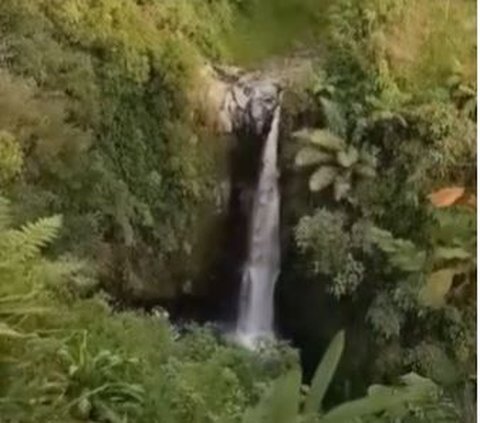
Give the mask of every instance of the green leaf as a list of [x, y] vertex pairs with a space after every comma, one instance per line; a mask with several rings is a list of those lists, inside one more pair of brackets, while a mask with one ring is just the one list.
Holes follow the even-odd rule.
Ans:
[[325, 163], [332, 162], [334, 159], [332, 155], [328, 153], [322, 152], [317, 149], [310, 147], [303, 147], [297, 154], [295, 158], [295, 166], [300, 167], [310, 166], [312, 165]]
[[345, 403], [338, 406], [333, 409], [320, 419], [320, 423], [344, 423], [354, 421], [363, 417], [375, 415], [385, 411], [396, 410], [409, 404], [416, 403], [420, 403], [428, 400], [436, 389], [436, 385], [428, 379], [425, 379], [413, 374], [409, 374], [401, 379], [405, 386], [397, 388], [378, 385], [374, 386], [369, 389], [369, 395], [363, 398]]
[[12, 338], [24, 338], [29, 336], [21, 333], [17, 331], [10, 326], [5, 323], [1, 322], [0, 323], [0, 339], [1, 337]]
[[338, 152], [343, 150], [346, 148], [346, 144], [344, 140], [334, 134], [330, 131], [325, 129], [303, 129], [292, 134], [294, 138], [298, 139], [299, 141], [311, 143], [315, 145], [331, 152]]
[[39, 315], [43, 315], [52, 312], [51, 308], [31, 305], [25, 305], [11, 304], [9, 305], [2, 305], [0, 308], [0, 316], [16, 316]]
[[345, 343], [345, 335], [344, 331], [340, 331], [331, 342], [318, 367], [313, 378], [309, 393], [306, 399], [304, 409], [305, 413], [316, 413], [321, 409], [324, 397], [334, 375], [343, 352]]
[[324, 97], [321, 97], [320, 100], [322, 107], [323, 114], [325, 118], [327, 127], [336, 134], [340, 136], [344, 136], [346, 132], [347, 123], [343, 112], [340, 104]]
[[434, 308], [439, 308], [443, 306], [445, 302], [445, 297], [449, 291], [453, 282], [453, 278], [457, 272], [455, 268], [447, 268], [432, 273], [427, 277], [426, 284], [419, 293], [421, 302], [427, 306]]
[[272, 405], [271, 422], [280, 423], [291, 423], [295, 421], [298, 414], [299, 401], [301, 381], [301, 372], [298, 370], [292, 370], [277, 382], [274, 387], [272, 401]]
[[462, 248], [458, 247], [457, 248], [437, 247], [434, 252], [434, 260], [468, 260], [473, 256], [469, 252]]
[[338, 172], [336, 168], [332, 166], [322, 166], [312, 174], [310, 178], [309, 185], [311, 191], [316, 192], [320, 191], [326, 188], [333, 183]]
[[350, 183], [350, 179], [346, 176], [339, 176], [335, 179], [334, 184], [334, 197], [336, 201], [339, 201], [345, 198], [350, 190], [351, 186]]
[[353, 166], [358, 160], [359, 158], [359, 154], [357, 149], [353, 146], [349, 146], [346, 150], [339, 151], [337, 154], [337, 161], [341, 166], [345, 168], [349, 168]]
[[421, 271], [425, 265], [426, 259], [426, 251], [419, 249], [412, 241], [401, 239], [395, 239], [391, 233], [376, 227], [372, 227], [369, 231], [370, 240], [388, 256], [391, 265], [401, 270], [408, 272], [412, 272]]
[[10, 201], [4, 197], [0, 196], [0, 230], [5, 230], [11, 223], [11, 218]]
[[376, 176], [376, 169], [368, 165], [360, 163], [355, 163], [354, 167], [353, 168], [353, 172], [357, 175], [363, 177], [372, 178]]
[[298, 415], [298, 411], [301, 380], [301, 374], [299, 370], [295, 369], [290, 371], [276, 380], [271, 387], [269, 391], [265, 394], [257, 405], [246, 412], [241, 423], [294, 423]]

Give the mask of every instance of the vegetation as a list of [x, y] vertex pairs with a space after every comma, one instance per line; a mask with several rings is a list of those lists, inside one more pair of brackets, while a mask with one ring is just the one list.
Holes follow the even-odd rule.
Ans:
[[6, 200], [1, 201], [1, 275], [3, 283], [0, 293], [0, 344], [2, 383], [0, 410], [3, 420], [12, 422], [119, 421], [225, 421], [230, 418], [237, 422], [243, 410], [259, 396], [262, 384], [281, 373], [290, 360], [286, 351], [266, 351], [261, 357], [234, 347], [219, 343], [208, 329], [187, 328], [181, 338], [161, 314], [148, 315], [134, 312], [114, 312], [104, 299], [98, 296], [92, 297], [92, 281], [85, 264], [68, 259], [47, 259], [40, 251], [59, 233], [61, 220], [57, 217], [45, 218], [17, 229], [9, 227], [9, 208]]
[[302, 167], [321, 164], [312, 175], [309, 182], [310, 191], [316, 192], [320, 191], [333, 184], [334, 200], [339, 201], [347, 197], [352, 185], [352, 180], [356, 177], [370, 178], [375, 176], [375, 170], [376, 164], [375, 157], [366, 150], [359, 151], [354, 145], [347, 146], [344, 140], [338, 137], [326, 130], [302, 130], [293, 135], [298, 139], [303, 140], [315, 146], [316, 147], [305, 147], [299, 150], [295, 159], [295, 163], [298, 167]]
[[[10, 423], [121, 422], [220, 423], [475, 422], [476, 346], [476, 3], [472, 0], [331, 0], [96, 0], [1, 0], [0, 5], [0, 409], [0, 420]], [[256, 65], [299, 52], [311, 65], [314, 77], [286, 89], [282, 147], [286, 244], [279, 289], [295, 306], [277, 305], [283, 320], [296, 320], [290, 335], [303, 358], [288, 344], [267, 345], [254, 353], [229, 342], [214, 327], [172, 322], [163, 306], [204, 293], [220, 221], [216, 204], [227, 169], [225, 140], [213, 131], [199, 94], [206, 63]], [[313, 357], [314, 375], [308, 373], [308, 357]]]
[[[300, 255], [298, 268], [308, 269], [305, 278], [321, 281], [328, 295], [350, 302], [355, 321], [364, 321], [369, 338], [369, 348], [377, 358], [370, 372], [376, 378], [391, 380], [404, 371], [414, 370], [455, 392], [463, 392], [475, 377], [476, 343], [475, 313], [476, 227], [475, 198], [467, 199], [476, 189], [476, 156], [475, 135], [476, 105], [471, 95], [476, 92], [475, 71], [475, 45], [466, 44], [460, 48], [455, 48], [463, 37], [474, 40], [475, 20], [467, 18], [474, 8], [474, 2], [461, 1], [454, 13], [448, 3], [381, 1], [359, 1], [340, 1], [331, 8], [330, 56], [325, 69], [319, 71], [317, 80], [310, 92], [317, 109], [317, 129], [301, 129], [293, 134], [293, 143], [306, 138], [316, 147], [299, 147], [295, 160], [295, 166], [320, 165], [308, 182], [312, 193], [302, 212], [297, 210], [298, 223], [292, 233]], [[360, 151], [374, 151], [376, 159], [376, 179], [359, 179], [355, 185], [341, 174], [351, 175], [350, 166], [357, 166]], [[464, 201], [437, 201], [443, 196], [454, 195], [457, 190]], [[339, 150], [335, 160], [326, 151]], [[348, 194], [348, 202], [337, 202]], [[334, 190], [325, 190], [332, 183]], [[461, 420], [471, 421], [463, 414]]]
[[[421, 404], [431, 402], [435, 404], [435, 398], [438, 394], [438, 390], [434, 383], [413, 373], [406, 375], [401, 378], [403, 386], [391, 387], [376, 385], [370, 387], [368, 396], [352, 401], [346, 402], [326, 412], [322, 412], [322, 402], [342, 354], [344, 346], [344, 333], [340, 332], [332, 341], [316, 371], [312, 384], [304, 398], [300, 398], [300, 385], [301, 375], [298, 370], [292, 370], [274, 382], [270, 390], [256, 407], [248, 411], [244, 416], [243, 423], [280, 422], [309, 422], [328, 423], [354, 421], [380, 421], [374, 416], [380, 416], [381, 421], [391, 418], [401, 421], [409, 416], [415, 416], [415, 408]], [[303, 402], [302, 411], [299, 415], [299, 402]]]

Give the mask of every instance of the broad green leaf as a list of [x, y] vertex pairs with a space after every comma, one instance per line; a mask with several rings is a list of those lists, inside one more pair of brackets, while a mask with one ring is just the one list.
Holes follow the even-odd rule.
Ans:
[[414, 386], [418, 389], [426, 390], [430, 392], [434, 391], [437, 387], [435, 383], [431, 380], [427, 378], [421, 376], [413, 372], [404, 375], [399, 378], [406, 386]]
[[302, 167], [331, 162], [335, 159], [331, 154], [320, 151], [317, 149], [308, 146], [302, 148], [297, 154], [295, 158], [295, 165], [298, 167]]
[[292, 423], [296, 420], [299, 410], [299, 406], [301, 379], [301, 372], [298, 370], [291, 370], [275, 384], [272, 399], [272, 403], [271, 422], [280, 423]]
[[426, 283], [420, 292], [420, 299], [422, 303], [433, 308], [439, 308], [443, 306], [445, 301], [445, 297], [450, 290], [453, 280], [454, 275], [457, 273], [456, 269], [451, 268], [447, 268], [431, 273], [427, 278]]
[[400, 249], [390, 256], [389, 259], [391, 264], [401, 270], [408, 272], [416, 272], [420, 271], [424, 268], [427, 256], [425, 251], [418, 250], [416, 246], [412, 247], [406, 244], [404, 249]]
[[392, 388], [380, 386], [375, 386], [369, 389], [369, 395], [363, 398], [345, 403], [338, 406], [333, 409], [320, 419], [320, 423], [342, 423], [351, 422], [366, 416], [371, 416], [387, 410], [397, 410], [401, 407], [413, 403], [420, 403], [429, 399], [434, 391], [436, 390], [436, 386], [429, 380], [410, 374], [406, 376], [406, 379], [402, 379], [405, 386], [397, 388]]
[[435, 249], [434, 256], [435, 260], [469, 260], [472, 256], [470, 253], [462, 248], [458, 247], [456, 248], [438, 247]]
[[333, 183], [338, 172], [336, 168], [332, 166], [322, 166], [314, 172], [310, 178], [309, 185], [311, 191], [316, 192], [320, 191], [324, 189]]
[[241, 423], [293, 423], [297, 420], [298, 412], [299, 400], [301, 381], [301, 374], [299, 370], [295, 369], [290, 371], [286, 374], [277, 379], [255, 407], [246, 411]]
[[350, 145], [346, 150], [339, 151], [337, 154], [337, 161], [341, 166], [345, 168], [349, 168], [351, 167], [358, 161], [359, 157], [358, 151], [354, 146]]
[[326, 150], [333, 152], [338, 152], [343, 150], [347, 147], [345, 141], [341, 138], [337, 136], [330, 131], [325, 129], [303, 129], [294, 133], [293, 132], [293, 137], [301, 141], [311, 143]]
[[345, 343], [345, 335], [344, 331], [340, 331], [331, 342], [318, 367], [313, 378], [309, 393], [306, 399], [304, 409], [305, 413], [316, 413], [321, 409], [324, 397], [334, 375], [343, 352]]

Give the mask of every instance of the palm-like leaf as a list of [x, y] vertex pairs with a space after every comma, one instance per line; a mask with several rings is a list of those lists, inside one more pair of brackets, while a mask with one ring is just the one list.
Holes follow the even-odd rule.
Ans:
[[306, 146], [299, 150], [295, 158], [295, 165], [298, 167], [304, 167], [319, 164], [326, 163], [330, 163], [335, 160], [332, 154], [324, 152], [312, 147]]
[[328, 187], [334, 182], [338, 172], [337, 168], [333, 166], [322, 166], [313, 173], [310, 178], [309, 185], [311, 192], [318, 192]]
[[331, 342], [318, 367], [313, 378], [310, 390], [305, 402], [304, 409], [305, 413], [315, 413], [319, 411], [322, 405], [325, 395], [334, 375], [343, 352], [345, 341], [345, 335], [343, 331], [340, 331]]
[[456, 268], [445, 268], [432, 273], [428, 276], [425, 285], [420, 292], [419, 297], [420, 301], [425, 305], [434, 308], [439, 308], [443, 306], [445, 302], [445, 298], [451, 287], [453, 282], [453, 279], [457, 272]]
[[333, 184], [335, 200], [339, 201], [347, 197], [347, 194], [352, 186], [352, 179], [353, 175], [360, 177], [375, 177], [375, 173], [376, 161], [375, 156], [364, 149], [358, 150], [355, 146], [346, 144], [345, 140], [339, 137], [330, 131], [325, 129], [310, 129], [306, 128], [294, 133], [293, 137], [301, 142], [308, 144], [300, 149], [296, 155], [295, 162], [295, 167], [306, 167], [316, 165], [321, 165], [310, 177], [309, 185], [311, 192], [319, 192]]
[[294, 135], [292, 136], [300, 141], [307, 143], [310, 143], [316, 146], [324, 149], [331, 152], [338, 152], [344, 150], [346, 147], [346, 141], [336, 135], [330, 131], [325, 129], [303, 129], [292, 134]]
[[347, 149], [339, 151], [337, 154], [337, 161], [339, 165], [345, 168], [349, 168], [353, 166], [359, 159], [359, 155], [358, 151], [355, 147], [350, 145]]

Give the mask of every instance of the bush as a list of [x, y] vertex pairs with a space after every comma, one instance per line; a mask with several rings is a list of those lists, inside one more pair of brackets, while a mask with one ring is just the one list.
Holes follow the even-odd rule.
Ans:
[[9, 203], [2, 198], [0, 205], [0, 269], [0, 326], [1, 352], [0, 369], [4, 377], [0, 393], [0, 411], [5, 421], [62, 422], [75, 419], [96, 422], [116, 422], [128, 419], [140, 422], [162, 421], [181, 422], [208, 422], [239, 421], [245, 408], [257, 400], [264, 383], [280, 374], [286, 361], [283, 354], [259, 357], [255, 354], [221, 342], [207, 329], [193, 328], [180, 337], [164, 317], [136, 312], [115, 312], [101, 296], [84, 298], [92, 293], [81, 289], [92, 283], [87, 264], [65, 259], [47, 259], [42, 251], [59, 233], [61, 221], [58, 217], [42, 219], [16, 230], [9, 227]]
[[[476, 350], [473, 341], [475, 332], [469, 318], [476, 308], [476, 301], [466, 300], [477, 265], [470, 262], [476, 243], [474, 224], [466, 223], [476, 215], [461, 205], [435, 211], [428, 199], [438, 188], [457, 186], [469, 193], [475, 191], [476, 149], [474, 143], [476, 104], [473, 94], [476, 90], [475, 74], [472, 2], [462, 0], [453, 11], [449, 2], [441, 3], [404, 1], [346, 0], [334, 4], [330, 10], [329, 54], [325, 70], [320, 69], [317, 84], [310, 90], [318, 109], [315, 120], [323, 123], [327, 130], [344, 137], [347, 143], [368, 148], [377, 153], [377, 178], [372, 181], [360, 181], [352, 191], [350, 204], [326, 203], [326, 196], [312, 195], [309, 203], [293, 232], [298, 250], [303, 254], [299, 267], [325, 275], [330, 293], [338, 297], [348, 295], [355, 311], [349, 318], [354, 322], [367, 322], [371, 336], [365, 340], [369, 349], [376, 349], [372, 377], [392, 378], [400, 372], [414, 368], [450, 389], [463, 389], [474, 369], [466, 362], [475, 362]], [[365, 224], [360, 249], [354, 245], [353, 227]], [[332, 119], [332, 110], [340, 111], [343, 119]], [[456, 221], [455, 230], [448, 222], [454, 215]], [[317, 206], [326, 204], [330, 209], [314, 210]], [[459, 48], [462, 39], [470, 40]]]
[[[210, 141], [199, 135], [204, 132], [192, 118], [195, 107], [191, 93], [197, 84], [197, 74], [204, 57], [220, 58], [225, 50], [221, 35], [230, 28], [233, 5], [226, 0], [207, 5], [201, 1], [136, 2], [121, 0], [103, 0], [95, 4], [50, 0], [36, 2], [7, 0], [0, 5], [0, 31], [3, 41], [0, 62], [0, 106], [3, 110], [0, 130], [10, 132], [18, 141], [24, 156], [23, 176], [11, 189], [22, 219], [30, 219], [47, 214], [62, 213], [65, 223], [59, 248], [73, 250], [79, 255], [98, 260], [104, 283], [116, 294], [146, 295], [166, 296], [165, 292], [174, 292], [198, 267], [192, 258], [204, 228], [204, 217], [213, 213], [213, 188], [217, 175]], [[113, 251], [113, 256], [101, 253], [105, 250]], [[157, 273], [162, 273], [162, 281], [158, 282]], [[133, 291], [140, 284], [144, 288]]]

